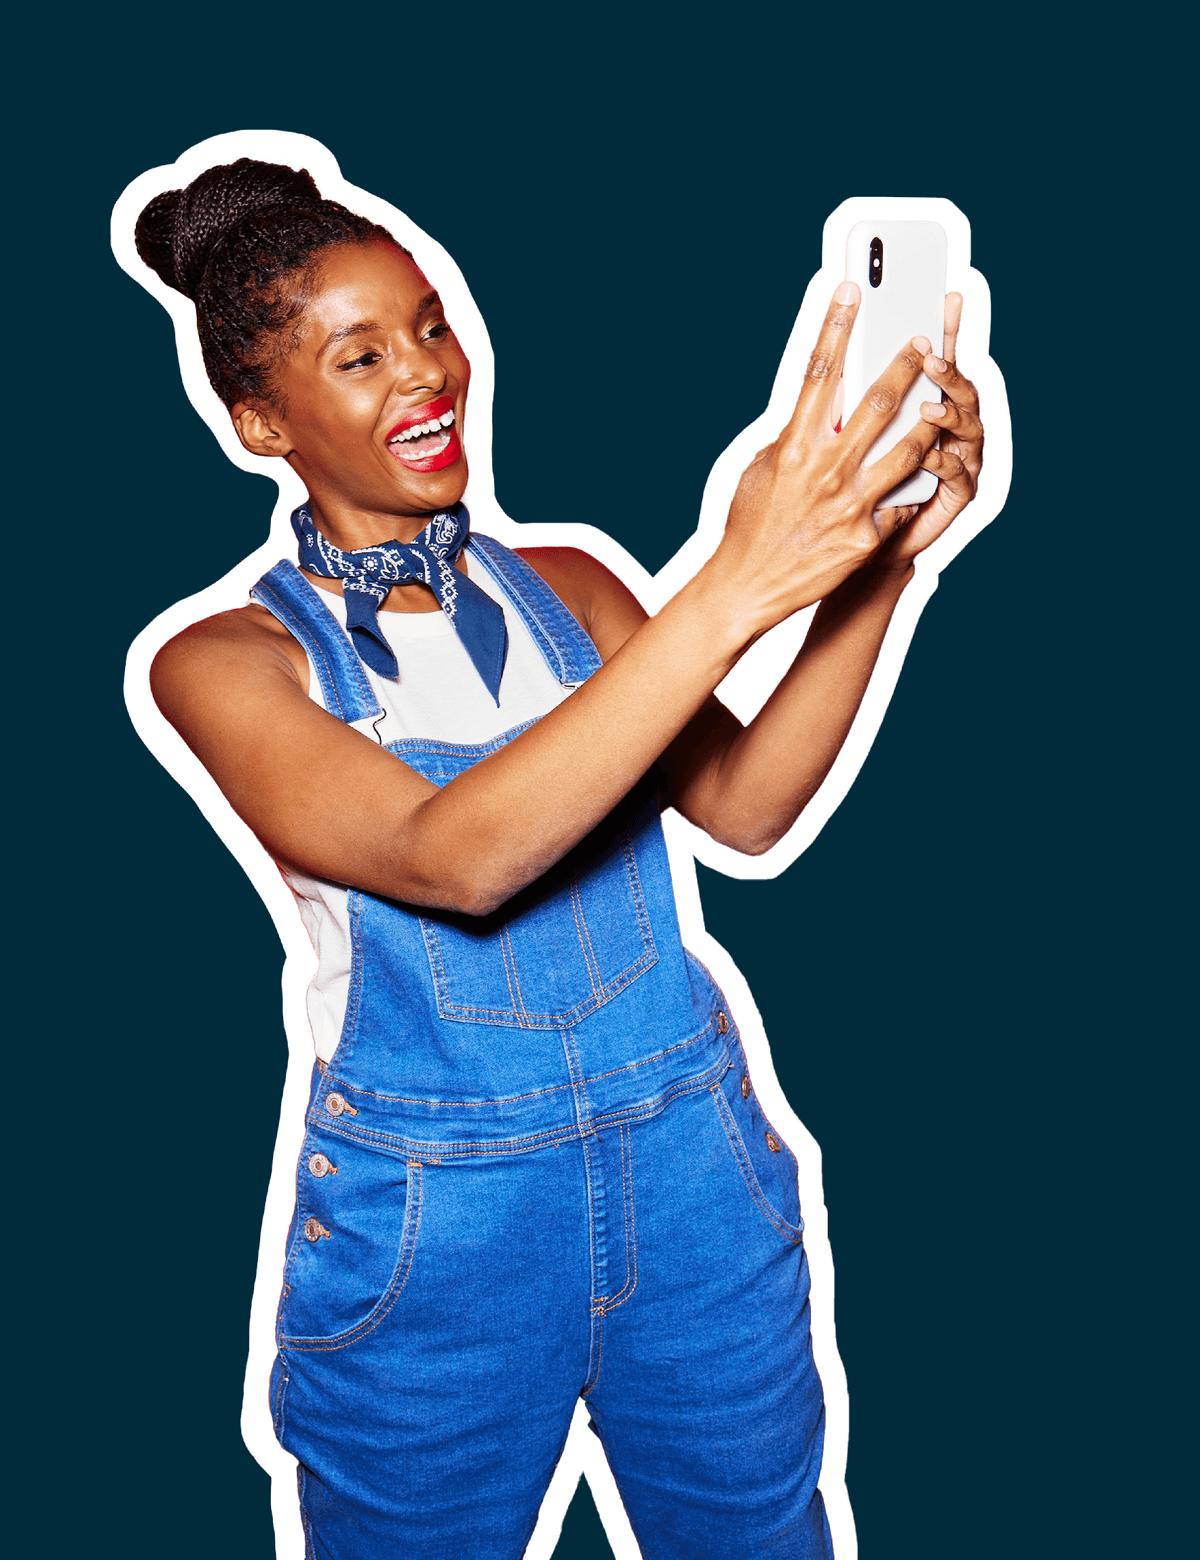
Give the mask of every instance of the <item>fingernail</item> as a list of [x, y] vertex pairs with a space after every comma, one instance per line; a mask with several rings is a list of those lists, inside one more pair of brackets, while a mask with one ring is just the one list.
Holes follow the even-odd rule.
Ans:
[[948, 365], [943, 359], [933, 354], [933, 364], [936, 372], [941, 373], [946, 372]]
[[858, 285], [851, 281], [845, 281], [836, 289], [834, 297], [837, 303], [843, 305], [851, 304], [857, 301], [859, 296]]
[[943, 417], [945, 413], [945, 409], [943, 403], [924, 403], [922, 407], [922, 416], [926, 418], [935, 418], [939, 419]]
[[929, 339], [923, 336], [919, 336], [913, 339], [913, 344], [922, 355], [928, 354], [931, 350], [931, 343]]

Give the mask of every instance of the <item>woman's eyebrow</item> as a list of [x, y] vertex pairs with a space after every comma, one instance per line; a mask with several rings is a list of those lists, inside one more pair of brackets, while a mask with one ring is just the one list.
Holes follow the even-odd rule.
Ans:
[[336, 329], [329, 334], [319, 349], [317, 355], [318, 360], [332, 347], [344, 340], [357, 334], [378, 331], [382, 329], [378, 322], [360, 321]]
[[[329, 349], [350, 337], [361, 334], [384, 329], [378, 322], [368, 321], [360, 321], [336, 329], [329, 334], [317, 352], [317, 361], [321, 359]], [[435, 289], [421, 299], [416, 310], [417, 320], [431, 308], [441, 303], [439, 294]]]

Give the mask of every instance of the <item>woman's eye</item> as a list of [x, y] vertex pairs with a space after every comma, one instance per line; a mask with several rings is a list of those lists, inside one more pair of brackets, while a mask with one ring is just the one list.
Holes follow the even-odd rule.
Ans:
[[426, 333], [426, 339], [437, 339], [451, 334], [451, 328], [448, 323], [443, 321], [432, 326]]
[[352, 360], [338, 364], [339, 372], [361, 367], [369, 366], [380, 360], [380, 353], [369, 351]]

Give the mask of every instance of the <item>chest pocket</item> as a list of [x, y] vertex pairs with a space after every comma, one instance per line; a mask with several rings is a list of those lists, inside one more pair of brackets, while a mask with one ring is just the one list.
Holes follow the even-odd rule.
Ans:
[[[450, 1020], [534, 1029], [568, 1027], [602, 1006], [658, 961], [638, 869], [638, 842], [645, 829], [659, 827], [652, 787], [645, 781], [557, 865], [491, 915], [479, 917], [426, 910], [419, 918], [440, 1017]], [[523, 726], [479, 746], [409, 739], [389, 745], [390, 751], [439, 787], [528, 728]]]

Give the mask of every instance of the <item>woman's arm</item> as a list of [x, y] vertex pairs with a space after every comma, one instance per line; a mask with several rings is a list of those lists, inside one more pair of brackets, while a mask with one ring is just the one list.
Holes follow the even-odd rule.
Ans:
[[[941, 479], [934, 497], [919, 509], [905, 509], [890, 540], [822, 601], [796, 660], [755, 719], [746, 728], [714, 698], [710, 700], [663, 755], [673, 805], [716, 840], [748, 854], [761, 854], [783, 837], [827, 775], [842, 746], [861, 703], [896, 604], [912, 575], [912, 559], [941, 534], [972, 498], [983, 459], [976, 390], [956, 369], [955, 354], [962, 299], [951, 293], [946, 306], [944, 361], [928, 353], [923, 369], [947, 396], [944, 404], [926, 403], [925, 413], [943, 432], [943, 445], [924, 462]], [[562, 597], [573, 605], [604, 655], [612, 654], [646, 617], [629, 591], [596, 561], [566, 550], [538, 549], [526, 554]]]
[[658, 615], [635, 629], [595, 676], [529, 731], [440, 790], [308, 699], [297, 672], [294, 641], [259, 608], [226, 614], [188, 630], [161, 650], [151, 674], [155, 699], [271, 854], [308, 872], [410, 902], [484, 914], [543, 873], [611, 810], [696, 715], [746, 647], [776, 623], [833, 591], [890, 537], [896, 521], [876, 511], [879, 499], [927, 458], [937, 429], [925, 423], [908, 432], [884, 459], [867, 468], [864, 457], [923, 366], [919, 353], [907, 348], [890, 365], [840, 436], [832, 433], [829, 414], [858, 300], [858, 288], [844, 283], [830, 307], [792, 419], [778, 441], [744, 475], [716, 554]]
[[982, 464], [983, 436], [977, 391], [956, 366], [956, 342], [961, 319], [962, 296], [950, 293], [946, 303], [944, 359], [928, 352], [923, 371], [942, 390], [945, 401], [923, 405], [924, 416], [942, 431], [942, 449], [932, 451], [923, 464], [939, 476], [939, 486], [926, 505], [904, 511], [892, 536], [868, 562], [821, 602], [797, 659], [759, 714], [744, 731], [727, 711], [692, 743], [687, 732], [674, 746], [673, 797], [679, 810], [721, 842], [753, 855], [764, 852], [782, 838], [829, 772], [861, 704], [895, 606], [912, 575], [913, 559], [941, 535], [974, 497]]

